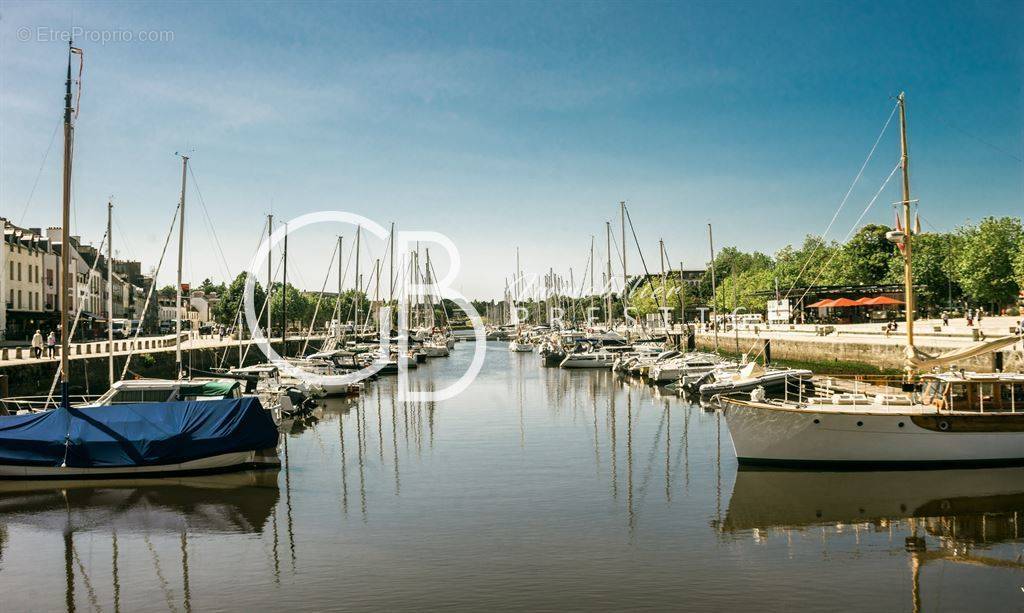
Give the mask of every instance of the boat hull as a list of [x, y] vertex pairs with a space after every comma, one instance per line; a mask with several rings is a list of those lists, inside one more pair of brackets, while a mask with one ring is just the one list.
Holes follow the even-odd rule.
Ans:
[[739, 464], [799, 467], [872, 468], [922, 468], [954, 466], [999, 466], [1024, 464], [1024, 428], [1024, 413], [999, 415], [1005, 422], [990, 427], [987, 431], [953, 427], [943, 430], [931, 425], [931, 421], [942, 420], [938, 414], [916, 414], [894, 410], [890, 413], [782, 408], [767, 404], [725, 399], [722, 404]]
[[0, 480], [88, 479], [111, 479], [163, 477], [208, 474], [274, 467], [282, 465], [275, 449], [227, 453], [175, 464], [110, 467], [97, 468], [93, 467], [68, 467], [0, 465]]

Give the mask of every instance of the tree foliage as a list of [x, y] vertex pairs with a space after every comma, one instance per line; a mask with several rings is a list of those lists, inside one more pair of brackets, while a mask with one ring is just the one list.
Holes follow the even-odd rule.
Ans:
[[953, 252], [952, 270], [957, 281], [967, 295], [979, 304], [1000, 305], [1010, 303], [1018, 294], [1020, 286], [1014, 272], [1014, 264], [1024, 242], [1024, 231], [1020, 219], [1008, 217], [999, 218], [987, 217], [975, 225], [966, 225], [958, 228], [955, 234], [956, 243]]

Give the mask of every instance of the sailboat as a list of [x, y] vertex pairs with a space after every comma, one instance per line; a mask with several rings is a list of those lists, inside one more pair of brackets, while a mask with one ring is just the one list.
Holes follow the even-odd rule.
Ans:
[[[905, 352], [907, 374], [901, 393], [879, 393], [873, 397], [857, 394], [766, 401], [755, 389], [747, 400], [737, 396], [720, 398], [739, 463], [760, 465], [916, 468], [951, 465], [984, 466], [1024, 464], [1024, 373], [977, 373], [954, 369], [941, 372], [936, 369], [955, 365], [959, 360], [1008, 347], [1022, 340], [1022, 336], [1009, 336], [982, 342], [937, 356], [928, 356], [913, 346], [913, 294], [911, 256], [912, 240], [905, 101], [903, 92], [897, 98], [900, 113], [904, 227], [888, 234], [903, 254], [907, 334]], [[928, 368], [937, 370], [919, 375]]]
[[[29, 414], [0, 416], [0, 479], [59, 479], [149, 477], [204, 473], [279, 465], [276, 448], [279, 438], [277, 425], [256, 397], [225, 397], [225, 390], [218, 390], [218, 399], [169, 400], [170, 391], [161, 389], [162, 401], [140, 402], [93, 407], [71, 407], [68, 394], [69, 352], [70, 341], [68, 307], [71, 303], [71, 277], [69, 273], [69, 241], [73, 124], [71, 56], [83, 53], [69, 42], [64, 114], [64, 142], [61, 271], [61, 300], [60, 406], [52, 410]], [[180, 370], [181, 361], [179, 344], [176, 362]]]

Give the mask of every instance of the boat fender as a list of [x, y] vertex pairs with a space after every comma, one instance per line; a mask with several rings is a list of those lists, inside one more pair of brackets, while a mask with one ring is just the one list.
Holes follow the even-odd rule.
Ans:
[[948, 421], [944, 420], [940, 420], [938, 423], [938, 428], [942, 431], [947, 431], [950, 429], [950, 425]]
[[750, 393], [750, 400], [753, 402], [764, 402], [766, 399], [766, 394], [765, 390], [763, 386], [756, 386]]

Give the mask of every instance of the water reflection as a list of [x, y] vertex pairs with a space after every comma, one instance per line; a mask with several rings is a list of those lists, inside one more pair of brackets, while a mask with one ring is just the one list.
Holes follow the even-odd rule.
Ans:
[[[647, 608], [747, 609], [828, 608], [841, 593], [852, 609], [909, 609], [908, 592], [930, 584], [926, 569], [970, 559], [988, 572], [982, 582], [994, 595], [976, 602], [993, 606], [1024, 581], [1014, 567], [1021, 536], [1017, 521], [1024, 499], [1024, 469], [898, 473], [801, 473], [737, 470], [724, 421], [718, 413], [606, 371], [590, 372], [543, 368], [534, 354], [513, 354], [496, 343], [479, 378], [465, 394], [443, 403], [399, 403], [395, 377], [371, 382], [359, 398], [327, 401], [311, 418], [291, 424], [281, 446], [280, 472], [209, 477], [185, 483], [49, 484], [40, 488], [15, 483], [0, 491], [0, 581], [5, 609], [254, 609], [285, 608], [462, 609]], [[413, 391], [441, 387], [460, 375], [472, 352], [458, 347], [450, 359], [430, 361], [409, 374]], [[962, 579], [946, 576], [945, 599], [965, 592]], [[12, 586], [46, 583], [32, 595]], [[858, 582], [872, 585], [870, 593], [850, 589]]]
[[997, 545], [1019, 542], [1024, 536], [1024, 467], [995, 469], [863, 472], [811, 472], [740, 468], [725, 519], [713, 523], [723, 534], [750, 535], [759, 543], [777, 537], [789, 540], [794, 533], [814, 531], [826, 549], [828, 538], [842, 538], [849, 533], [859, 534], [885, 533], [895, 541], [901, 534], [911, 570], [910, 592], [914, 611], [922, 609], [921, 574], [924, 564], [941, 562], [1024, 571], [1018, 550], [998, 551]]

